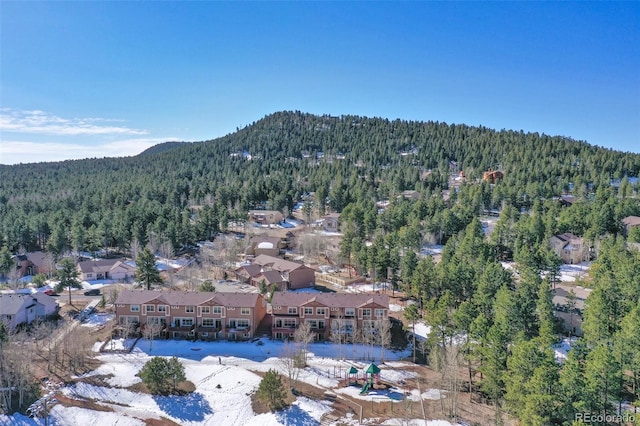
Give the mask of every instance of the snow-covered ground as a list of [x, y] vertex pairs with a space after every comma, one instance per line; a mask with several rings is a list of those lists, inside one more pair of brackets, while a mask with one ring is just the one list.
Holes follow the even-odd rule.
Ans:
[[568, 265], [564, 264], [560, 266], [560, 280], [564, 282], [575, 282], [579, 278], [583, 278], [588, 272], [592, 262], [583, 262], [579, 264]]
[[564, 338], [562, 341], [554, 345], [553, 347], [556, 361], [562, 363], [567, 359], [568, 353], [571, 349], [574, 339]]
[[[80, 378], [102, 377], [109, 386], [99, 386], [80, 381], [59, 391], [68, 398], [90, 400], [110, 411], [99, 411], [57, 404], [51, 409], [48, 424], [53, 426], [98, 425], [103, 424], [131, 426], [144, 425], [146, 419], [169, 419], [181, 425], [253, 425], [257, 426], [286, 425], [319, 425], [321, 417], [332, 410], [330, 402], [313, 400], [300, 395], [288, 409], [275, 413], [254, 414], [251, 405], [251, 396], [262, 379], [255, 373], [275, 369], [282, 374], [286, 384], [287, 368], [281, 358], [287, 350], [286, 344], [265, 339], [255, 342], [201, 342], [156, 340], [152, 341], [141, 339], [130, 353], [105, 352], [96, 356], [103, 363], [96, 369]], [[309, 344], [308, 367], [300, 371], [298, 380], [336, 393], [372, 403], [409, 398], [414, 401], [447, 397], [442, 390], [429, 389], [420, 394], [416, 389], [404, 389], [405, 380], [416, 376], [407, 368], [410, 364], [399, 360], [409, 355], [409, 351], [395, 352], [387, 349], [384, 354], [385, 362], [378, 365], [381, 369], [380, 379], [392, 385], [387, 391], [376, 390], [360, 396], [360, 387], [339, 387], [339, 379], [347, 377], [347, 372], [352, 366], [358, 368], [360, 378], [371, 361], [380, 362], [381, 348], [364, 345], [338, 345], [327, 343]], [[155, 356], [177, 356], [184, 366], [187, 379], [195, 385], [197, 391], [185, 396], [154, 396], [126, 389], [142, 380], [136, 375], [147, 361]], [[16, 416], [0, 416], [0, 425], [45, 425], [45, 420]], [[105, 349], [119, 351], [130, 348], [134, 341], [121, 339], [110, 342]], [[104, 326], [112, 316], [95, 314], [84, 325], [95, 327]], [[409, 424], [435, 426], [452, 426], [448, 421], [416, 421]], [[367, 419], [365, 424], [407, 424], [406, 420], [392, 419], [385, 422]], [[334, 424], [358, 424], [357, 419], [351, 415], [338, 420]], [[96, 342], [94, 350], [98, 350], [102, 342]]]

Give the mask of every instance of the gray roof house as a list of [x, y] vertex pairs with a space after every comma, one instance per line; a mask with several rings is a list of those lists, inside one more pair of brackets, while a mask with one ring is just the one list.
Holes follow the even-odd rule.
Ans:
[[37, 319], [44, 319], [56, 313], [58, 308], [57, 304], [53, 298], [43, 293], [25, 294], [12, 293], [8, 294], [0, 294], [0, 321], [4, 322], [8, 329], [13, 329], [23, 323], [30, 323]]

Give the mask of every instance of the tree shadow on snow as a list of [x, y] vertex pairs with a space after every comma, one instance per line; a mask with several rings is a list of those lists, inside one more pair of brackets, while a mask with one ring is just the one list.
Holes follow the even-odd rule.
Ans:
[[203, 421], [209, 415], [213, 414], [213, 410], [201, 393], [194, 392], [185, 396], [154, 396], [153, 398], [160, 409], [173, 418], [183, 421]]
[[293, 405], [285, 410], [284, 410], [277, 413], [277, 418], [280, 423], [285, 424], [289, 426], [319, 426], [320, 422], [309, 415], [309, 413], [303, 410], [297, 405]]

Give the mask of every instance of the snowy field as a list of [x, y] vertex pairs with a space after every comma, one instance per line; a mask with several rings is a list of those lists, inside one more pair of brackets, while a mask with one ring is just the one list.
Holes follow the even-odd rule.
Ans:
[[[80, 381], [59, 391], [68, 398], [93, 401], [106, 411], [56, 405], [51, 409], [48, 424], [54, 426], [99, 425], [117, 425], [122, 426], [145, 425], [145, 419], [167, 419], [185, 426], [208, 425], [248, 426], [295, 425], [305, 426], [320, 425], [320, 420], [325, 413], [332, 411], [331, 402], [314, 400], [301, 396], [286, 410], [276, 413], [255, 414], [251, 406], [251, 397], [262, 379], [255, 373], [275, 369], [283, 375], [286, 384], [286, 367], [280, 357], [287, 351], [286, 344], [265, 339], [254, 342], [202, 342], [150, 340], [141, 339], [130, 353], [104, 353], [96, 356], [104, 364], [79, 379], [101, 376], [109, 386], [98, 386]], [[421, 394], [416, 390], [402, 387], [406, 380], [416, 376], [405, 367], [412, 365], [399, 360], [409, 355], [409, 351], [396, 352], [389, 350], [384, 351], [385, 363], [380, 363], [381, 348], [364, 345], [338, 345], [326, 343], [309, 344], [308, 368], [301, 370], [298, 380], [335, 393], [373, 404], [378, 402], [408, 398], [414, 401], [445, 398], [444, 390], [428, 389]], [[152, 356], [177, 356], [184, 366], [187, 379], [195, 384], [196, 391], [186, 396], [156, 396], [140, 393], [127, 389], [141, 380], [135, 375]], [[362, 396], [358, 387], [339, 387], [339, 380], [346, 377], [350, 367], [357, 367], [361, 376], [371, 361], [379, 363], [381, 380], [392, 385], [387, 391], [376, 390]], [[18, 415], [12, 417], [0, 415], [0, 425], [45, 425], [44, 419], [32, 419]], [[111, 317], [107, 315], [93, 315], [85, 325], [96, 327], [105, 325]], [[120, 351], [131, 347], [133, 340], [115, 340], [105, 348]], [[384, 422], [366, 418], [363, 424], [407, 425], [406, 419], [392, 419]], [[429, 421], [415, 420], [410, 425], [451, 426], [450, 422], [439, 420]], [[358, 425], [357, 418], [351, 415], [327, 424]], [[101, 346], [101, 342], [95, 342], [94, 351]]]

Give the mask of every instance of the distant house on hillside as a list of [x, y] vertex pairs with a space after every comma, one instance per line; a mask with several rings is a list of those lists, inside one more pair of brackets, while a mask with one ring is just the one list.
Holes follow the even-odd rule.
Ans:
[[249, 219], [250, 221], [261, 225], [266, 224], [275, 224], [283, 221], [284, 217], [279, 211], [267, 210], [252, 210], [248, 212]]
[[632, 228], [640, 227], [640, 217], [636, 216], [629, 216], [622, 219], [622, 223], [624, 227], [624, 232], [625, 236], [628, 236]]
[[404, 199], [413, 200], [417, 200], [420, 198], [420, 194], [418, 191], [412, 190], [404, 190], [406, 191], [402, 191], [401, 195]]
[[108, 279], [119, 280], [126, 280], [126, 279], [135, 277], [135, 268], [129, 264], [117, 259], [104, 259], [100, 260], [92, 260], [80, 262], [78, 263], [77, 267], [80, 273], [79, 279], [88, 281]]
[[499, 181], [503, 180], [505, 174], [501, 171], [497, 170], [495, 171], [487, 171], [483, 172], [483, 181], [488, 182], [492, 184], [498, 183]]
[[589, 252], [588, 247], [585, 247], [583, 238], [574, 235], [570, 233], [563, 233], [565, 234], [555, 235], [550, 238], [550, 243], [553, 250], [562, 260], [566, 264], [577, 264], [587, 260], [589, 260]]
[[0, 294], [0, 321], [4, 322], [6, 327], [11, 330], [23, 323], [28, 324], [36, 320], [40, 320], [45, 319], [56, 314], [58, 310], [58, 306], [55, 300], [50, 296], [44, 293], [22, 294], [13, 293], [9, 294]]
[[569, 194], [564, 194], [560, 196], [559, 201], [559, 202], [562, 207], [569, 207], [573, 205], [575, 201], [575, 197], [573, 195]]
[[329, 213], [322, 218], [322, 225], [323, 229], [327, 232], [339, 232], [339, 221], [340, 213]]

